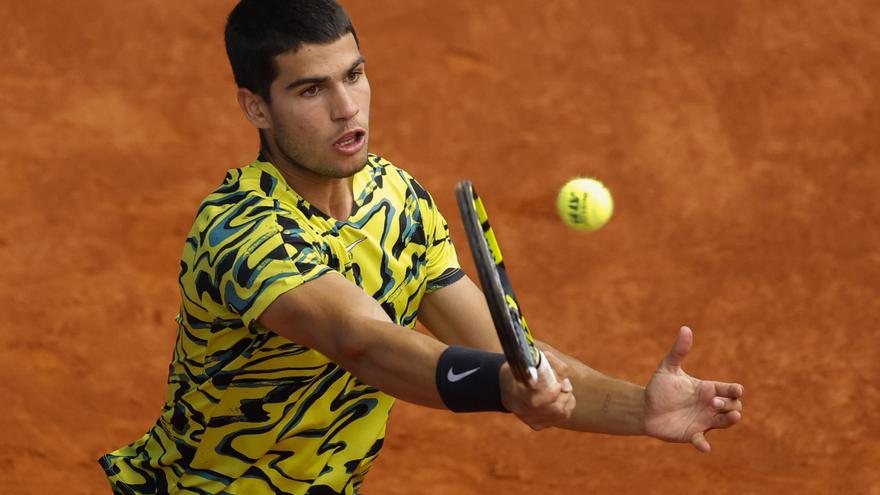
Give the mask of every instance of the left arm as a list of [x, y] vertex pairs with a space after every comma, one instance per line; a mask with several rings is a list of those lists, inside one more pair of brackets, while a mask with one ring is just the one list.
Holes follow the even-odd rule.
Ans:
[[579, 404], [570, 418], [556, 426], [574, 430], [627, 435], [642, 434], [670, 442], [691, 443], [701, 452], [710, 452], [710, 446], [704, 434], [712, 429], [727, 428], [741, 420], [743, 387], [739, 384], [696, 379], [684, 372], [680, 365], [693, 346], [693, 333], [688, 327], [682, 327], [673, 346], [645, 387], [639, 386], [605, 376], [573, 358], [565, 355], [545, 344], [540, 345], [547, 355], [554, 354], [572, 369], [571, 377]]
[[544, 342], [536, 341], [537, 345], [551, 361], [558, 358], [569, 372], [569, 376], [579, 404], [569, 420], [556, 426], [567, 429], [578, 431], [619, 435], [645, 435], [645, 387], [608, 376], [592, 368], [580, 361], [557, 350]]
[[448, 345], [460, 345], [492, 352], [503, 352], [483, 293], [468, 277], [464, 276], [453, 284], [425, 295], [419, 308], [418, 318], [431, 332], [437, 338]]

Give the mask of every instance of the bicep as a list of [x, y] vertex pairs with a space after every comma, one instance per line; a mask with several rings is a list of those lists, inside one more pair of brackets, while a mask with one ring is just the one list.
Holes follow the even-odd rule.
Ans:
[[462, 345], [487, 351], [500, 352], [501, 348], [483, 293], [466, 275], [450, 285], [425, 295], [419, 309], [419, 320], [427, 327], [430, 332], [447, 345]]

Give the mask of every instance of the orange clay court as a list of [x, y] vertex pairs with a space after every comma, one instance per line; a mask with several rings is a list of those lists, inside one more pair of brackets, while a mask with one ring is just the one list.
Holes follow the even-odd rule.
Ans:
[[[383, 452], [363, 488], [367, 494], [703, 493], [724, 494], [880, 494], [880, 430], [877, 426], [880, 336], [880, 16], [872, 2], [649, 1], [343, 0], [359, 32], [373, 90], [371, 149], [408, 170], [430, 190], [446, 214], [465, 269], [476, 279], [452, 190], [458, 180], [472, 179], [491, 214], [520, 301], [535, 335], [609, 374], [644, 384], [683, 323], [695, 329], [695, 348], [683, 366], [694, 376], [742, 382], [747, 390], [744, 421], [731, 430], [709, 433], [713, 453], [703, 456], [687, 445], [558, 431], [536, 432], [501, 414], [460, 415], [396, 403]], [[136, 439], [153, 424], [161, 407], [176, 328], [178, 257], [200, 199], [221, 182], [226, 170], [250, 162], [257, 150], [256, 134], [240, 114], [222, 42], [223, 22], [234, 1], [28, 1], [0, 5], [0, 168], [0, 278], [0, 399], [0, 494], [109, 494], [96, 457]], [[597, 176], [615, 193], [616, 215], [599, 233], [585, 234], [566, 229], [555, 213], [555, 193], [568, 178], [581, 175]]]

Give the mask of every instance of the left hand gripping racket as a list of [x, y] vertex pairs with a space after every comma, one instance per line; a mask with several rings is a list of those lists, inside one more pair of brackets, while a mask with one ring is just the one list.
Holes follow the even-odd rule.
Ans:
[[457, 202], [480, 281], [493, 321], [507, 361], [516, 379], [527, 385], [537, 383], [538, 377], [542, 377], [548, 385], [556, 382], [554, 374], [542, 352], [537, 349], [517, 300], [504, 265], [500, 248], [488, 219], [487, 211], [470, 181], [465, 180], [458, 183], [455, 189]]

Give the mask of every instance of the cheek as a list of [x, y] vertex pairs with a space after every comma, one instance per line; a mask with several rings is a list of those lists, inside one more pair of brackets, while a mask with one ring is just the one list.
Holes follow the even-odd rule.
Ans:
[[369, 113], [371, 98], [371, 88], [368, 81], [365, 80], [363, 86], [359, 88], [356, 94], [357, 102], [359, 107], [361, 111]]
[[277, 121], [277, 132], [292, 140], [299, 140], [304, 137], [312, 136], [318, 132], [317, 127], [313, 124], [316, 122], [315, 116], [309, 113], [307, 108], [296, 108], [284, 113]]

